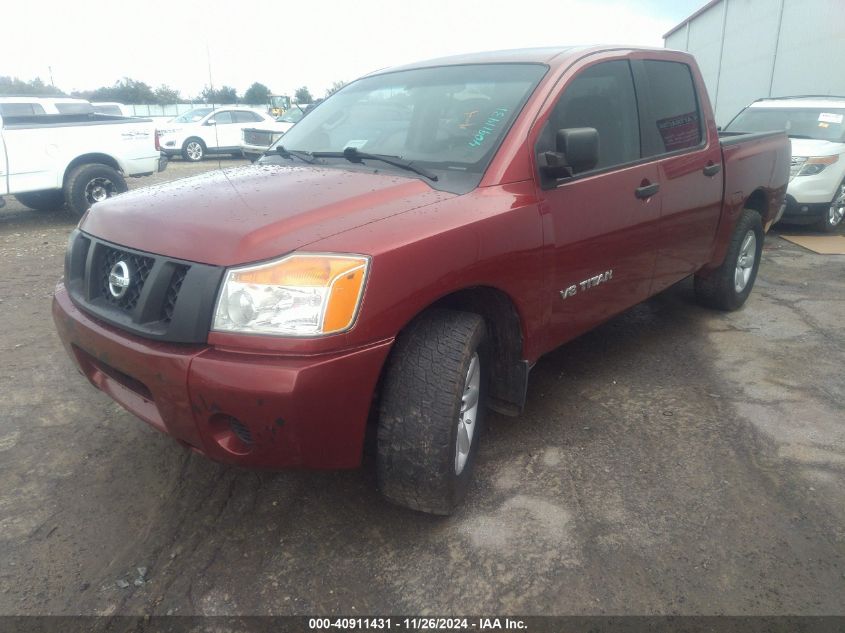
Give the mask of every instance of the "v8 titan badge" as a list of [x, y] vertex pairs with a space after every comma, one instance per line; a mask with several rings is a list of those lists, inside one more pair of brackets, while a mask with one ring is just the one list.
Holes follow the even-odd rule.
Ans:
[[560, 291], [561, 298], [565, 300], [566, 299], [577, 294], [579, 287], [582, 292], [606, 282], [610, 281], [612, 279], [613, 271], [612, 269], [605, 272], [582, 281], [577, 284], [571, 285], [565, 289]]

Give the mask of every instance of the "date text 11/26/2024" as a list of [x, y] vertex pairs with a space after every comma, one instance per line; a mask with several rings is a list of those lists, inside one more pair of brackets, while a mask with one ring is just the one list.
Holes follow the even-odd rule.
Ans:
[[358, 617], [356, 618], [309, 618], [308, 625], [310, 630], [345, 630], [349, 631], [402, 629], [409, 630], [527, 630], [527, 625], [523, 620], [516, 618], [483, 617], [479, 618], [419, 617], [393, 618], [370, 618]]

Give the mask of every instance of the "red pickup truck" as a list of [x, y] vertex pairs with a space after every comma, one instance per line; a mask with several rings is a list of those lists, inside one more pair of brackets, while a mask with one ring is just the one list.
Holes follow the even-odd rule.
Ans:
[[367, 423], [377, 425], [377, 468], [380, 490], [392, 501], [417, 510], [448, 515], [465, 496], [487, 408], [512, 416], [523, 410], [530, 369], [540, 356], [692, 274], [700, 302], [719, 309], [739, 309], [751, 291], [759, 265], [764, 233], [782, 211], [789, 173], [790, 145], [783, 131], [719, 138], [703, 82], [693, 57], [675, 51], [593, 47], [521, 50], [460, 56], [381, 71], [356, 80], [320, 104], [258, 162], [125, 194], [93, 206], [70, 237], [65, 274], [55, 293], [53, 312], [59, 335], [84, 376], [125, 408], [182, 444], [215, 460], [243, 466], [345, 468], [360, 465]]

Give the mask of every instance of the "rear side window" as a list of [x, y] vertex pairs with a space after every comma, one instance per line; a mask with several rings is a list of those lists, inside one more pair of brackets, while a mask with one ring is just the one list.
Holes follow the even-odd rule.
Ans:
[[640, 135], [637, 105], [632, 74], [628, 60], [602, 62], [588, 68], [576, 76], [566, 87], [558, 101], [542, 133], [538, 146], [539, 151], [554, 150], [555, 133], [560, 129], [586, 127], [595, 128], [599, 134], [599, 159], [595, 169], [601, 169], [632, 162], [640, 159]]
[[644, 147], [646, 157], [697, 147], [702, 141], [702, 130], [700, 112], [690, 69], [688, 65], [679, 62], [657, 61], [645, 61], [643, 65], [647, 86], [650, 111], [646, 114]]
[[82, 103], [69, 102], [65, 103], [56, 103], [55, 106], [57, 110], [60, 114], [87, 114], [95, 112], [93, 106], [89, 103]]
[[45, 114], [44, 108], [40, 104], [34, 103], [6, 103], [4, 104], [0, 104], [0, 113], [4, 116], [24, 116]]
[[248, 111], [236, 111], [233, 112], [235, 123], [242, 123], [257, 122], [263, 120], [257, 113]]
[[224, 124], [229, 124], [233, 123], [233, 113], [230, 111], [224, 111], [216, 114], [209, 119], [209, 123], [213, 122], [219, 125]]
[[94, 106], [97, 113], [111, 115], [123, 115], [118, 105], [100, 105], [98, 106]]

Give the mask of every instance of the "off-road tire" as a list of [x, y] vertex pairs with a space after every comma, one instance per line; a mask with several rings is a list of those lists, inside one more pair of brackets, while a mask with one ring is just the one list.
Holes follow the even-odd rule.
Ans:
[[[485, 321], [476, 314], [447, 310], [432, 310], [417, 318], [399, 335], [385, 374], [379, 410], [377, 465], [379, 488], [387, 499], [407, 508], [438, 515], [450, 515], [466, 496], [483, 425], [488, 360]], [[470, 363], [477, 352], [480, 363], [479, 403], [468, 456], [460, 474], [456, 474], [456, 442], [464, 387]]]
[[[184, 142], [181, 150], [181, 154], [184, 160], [192, 162], [201, 162], [205, 157], [207, 153], [207, 148], [204, 142], [199, 138], [195, 137], [191, 137]], [[193, 156], [189, 153], [188, 148], [191, 143], [197, 143], [201, 149], [198, 158], [195, 153]]]
[[[760, 214], [754, 210], [743, 209], [733, 231], [724, 261], [718, 268], [709, 272], [695, 275], [694, 280], [695, 295], [699, 303], [707, 307], [727, 311], [737, 310], [744, 304], [753, 287], [759, 268], [764, 238], [764, 234]], [[749, 231], [753, 231], [756, 241], [755, 258], [749, 279], [740, 293], [736, 290], [734, 281], [742, 244]]]
[[108, 183], [108, 191], [106, 198], [128, 191], [128, 187], [125, 179], [116, 169], [104, 164], [90, 163], [77, 166], [66, 175], [64, 193], [66, 206], [74, 215], [81, 217], [91, 206], [96, 201], [91, 198], [90, 186], [97, 182]]
[[16, 194], [15, 197], [21, 204], [33, 210], [47, 212], [61, 210], [65, 204], [65, 196], [62, 190], [55, 189], [53, 190], [45, 190]]

